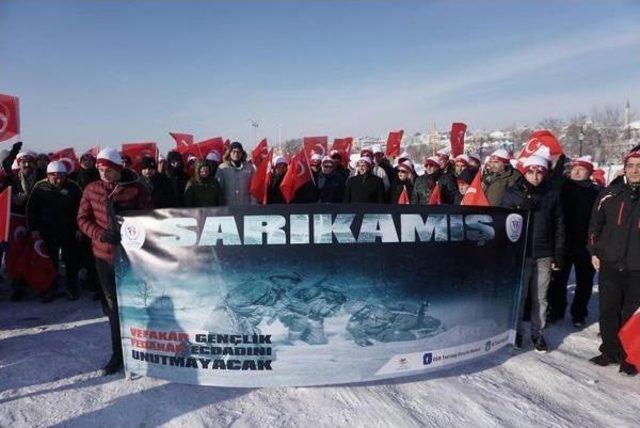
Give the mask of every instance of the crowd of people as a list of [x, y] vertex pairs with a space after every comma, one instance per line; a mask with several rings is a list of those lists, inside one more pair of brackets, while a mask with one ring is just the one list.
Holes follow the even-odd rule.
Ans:
[[[523, 347], [525, 319], [530, 320], [530, 337], [536, 351], [546, 352], [548, 348], [543, 335], [546, 325], [564, 319], [567, 308], [567, 285], [571, 271], [575, 267], [576, 289], [569, 311], [575, 328], [585, 327], [595, 272], [599, 271], [599, 318], [602, 341], [599, 355], [590, 360], [600, 366], [618, 364], [622, 373], [634, 376], [636, 368], [625, 361], [625, 354], [617, 336], [619, 329], [640, 305], [640, 146], [625, 155], [623, 174], [606, 186], [598, 185], [591, 177], [594, 166], [588, 156], [570, 160], [563, 155], [555, 157], [532, 155], [516, 161], [504, 148], [495, 151], [484, 161], [464, 153], [453, 158], [444, 150], [424, 160], [424, 174], [419, 175], [411, 158], [403, 153], [392, 163], [380, 149], [363, 149], [352, 166], [336, 151], [327, 156], [312, 155], [308, 162], [314, 178], [297, 189], [291, 203], [364, 203], [459, 204], [477, 175], [481, 173], [483, 190], [490, 205], [527, 210], [531, 213], [526, 251], [519, 319], [515, 347]], [[116, 215], [121, 211], [175, 207], [235, 206], [256, 203], [251, 193], [251, 183], [256, 170], [240, 142], [232, 142], [222, 157], [214, 150], [203, 159], [185, 158], [174, 150], [164, 158], [144, 157], [137, 172], [131, 168], [131, 160], [112, 148], [104, 149], [95, 157], [88, 153], [81, 156], [79, 169], [69, 174], [63, 162], [50, 160], [47, 155], [23, 151], [21, 142], [0, 153], [2, 164], [2, 187], [12, 186], [12, 213], [26, 216], [28, 229], [34, 238], [43, 240], [55, 265], [61, 254], [66, 271], [64, 289], [69, 300], [76, 300], [79, 294], [79, 272], [86, 271], [84, 286], [100, 299], [111, 326], [113, 356], [104, 369], [105, 375], [117, 372], [123, 367], [114, 273], [114, 250], [121, 240]], [[271, 162], [265, 201], [268, 205], [285, 203], [281, 185], [289, 167], [284, 156], [274, 156]], [[12, 278], [12, 301], [25, 298], [26, 284], [19, 278]], [[41, 298], [43, 302], [51, 302], [61, 284], [54, 284]]]

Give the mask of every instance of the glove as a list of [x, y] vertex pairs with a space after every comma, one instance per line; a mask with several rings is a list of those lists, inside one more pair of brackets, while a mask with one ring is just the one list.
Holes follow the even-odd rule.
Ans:
[[20, 140], [12, 145], [11, 153], [15, 154], [19, 153], [22, 147], [23, 144]]
[[119, 231], [111, 230], [106, 230], [101, 234], [100, 239], [100, 241], [104, 243], [108, 243], [113, 245], [117, 245], [121, 242], [121, 237]]

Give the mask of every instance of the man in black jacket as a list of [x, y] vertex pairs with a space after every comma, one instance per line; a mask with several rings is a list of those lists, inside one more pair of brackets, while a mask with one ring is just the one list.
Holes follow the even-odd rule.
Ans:
[[589, 231], [589, 247], [594, 268], [599, 272], [599, 296], [600, 328], [602, 339], [600, 350], [601, 354], [591, 359], [593, 363], [602, 366], [620, 363], [620, 371], [629, 375], [637, 374], [636, 368], [625, 361], [626, 355], [619, 342], [618, 331], [640, 306], [640, 151], [632, 151], [624, 158], [624, 177], [619, 183], [610, 185], [602, 191], [594, 205]]
[[349, 178], [346, 183], [345, 194], [343, 200], [344, 203], [385, 203], [385, 191], [384, 184], [381, 178], [371, 173], [372, 166], [372, 162], [370, 158], [366, 156], [362, 156], [357, 163], [357, 174]]
[[80, 169], [77, 171], [69, 175], [69, 178], [76, 182], [79, 186], [83, 189], [89, 184], [100, 179], [98, 170], [95, 166], [96, 160], [94, 156], [90, 153], [84, 153], [80, 159]]
[[593, 206], [599, 192], [599, 187], [591, 181], [590, 177], [593, 171], [593, 164], [589, 156], [574, 159], [571, 163], [570, 178], [565, 180], [561, 187], [560, 195], [566, 234], [566, 244], [567, 250], [561, 264], [562, 269], [553, 273], [549, 291], [549, 308], [548, 321], [554, 322], [564, 318], [567, 302], [567, 283], [573, 266], [575, 265], [576, 277], [576, 288], [571, 310], [573, 325], [579, 328], [583, 327], [588, 313], [587, 308], [593, 285], [594, 270], [591, 264], [591, 258], [587, 248], [587, 240], [589, 223]]
[[162, 174], [157, 171], [157, 162], [153, 157], [145, 156], [141, 161], [141, 182], [146, 185], [151, 196], [154, 208], [169, 208], [178, 206], [178, 199], [175, 193], [174, 187], [171, 181], [166, 175]]
[[516, 338], [516, 348], [521, 347], [523, 335], [522, 317], [525, 300], [530, 290], [532, 303], [531, 318], [531, 337], [536, 351], [545, 353], [548, 349], [542, 333], [546, 325], [547, 295], [552, 270], [559, 270], [559, 264], [563, 257], [565, 233], [561, 207], [558, 194], [546, 180], [545, 176], [548, 172], [548, 162], [543, 158], [536, 156], [530, 156], [523, 161], [524, 177], [520, 178], [515, 184], [507, 189], [503, 197], [501, 205], [508, 208], [515, 208], [529, 210], [530, 214], [520, 305]]
[[170, 151], [167, 156], [167, 166], [165, 174], [171, 181], [173, 188], [173, 192], [176, 198], [176, 207], [182, 207], [184, 204], [183, 197], [186, 185], [189, 178], [185, 171], [185, 169], [182, 157], [180, 153], [176, 151]]
[[[47, 178], [37, 182], [34, 186], [27, 202], [26, 208], [28, 227], [31, 231], [34, 240], [42, 239], [55, 266], [58, 267], [58, 256], [61, 249], [66, 269], [66, 284], [67, 296], [69, 300], [76, 300], [78, 296], [77, 279], [78, 275], [80, 254], [79, 247], [80, 234], [77, 227], [76, 218], [82, 193], [81, 189], [75, 182], [67, 179], [67, 173], [64, 164], [58, 161], [52, 161], [46, 168]], [[52, 287], [42, 300], [46, 302], [53, 299], [54, 288]]]
[[321, 170], [316, 183], [319, 201], [321, 203], [341, 203], [344, 195], [346, 179], [346, 175], [339, 173], [336, 169], [336, 162], [330, 157], [325, 156], [322, 161]]
[[440, 167], [438, 156], [436, 156], [426, 158], [424, 163], [425, 171], [423, 175], [417, 177], [414, 183], [413, 191], [411, 197], [411, 203], [418, 205], [428, 205], [434, 188], [440, 177], [441, 172]]

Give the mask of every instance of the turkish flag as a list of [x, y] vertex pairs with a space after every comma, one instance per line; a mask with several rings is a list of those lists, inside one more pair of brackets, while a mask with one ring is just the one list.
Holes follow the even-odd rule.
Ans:
[[27, 268], [26, 260], [22, 257], [29, 233], [27, 227], [26, 216], [14, 214], [10, 214], [9, 231], [8, 248], [6, 256], [6, 270], [10, 278], [20, 279]]
[[28, 260], [28, 267], [24, 273], [24, 277], [28, 285], [39, 294], [46, 292], [52, 285], [57, 275], [57, 271], [53, 263], [48, 254], [48, 251], [44, 242], [42, 239], [34, 240], [29, 236], [23, 253], [23, 257]]
[[640, 370], [640, 307], [624, 325], [619, 332], [618, 336], [627, 356], [626, 361], [636, 367], [636, 369]]
[[19, 134], [20, 133], [19, 118], [19, 101], [17, 97], [13, 96], [0, 94], [0, 141], [5, 141]]
[[219, 137], [208, 139], [200, 142], [196, 144], [197, 156], [199, 159], [204, 160], [208, 154], [212, 151], [216, 151], [218, 154], [221, 160], [225, 151], [223, 138]]
[[66, 148], [53, 153], [50, 157], [50, 161], [59, 161], [65, 165], [68, 175], [80, 169], [80, 164], [75, 152], [74, 148]]
[[467, 125], [463, 123], [452, 123], [452, 126], [450, 134], [450, 145], [451, 149], [450, 152], [451, 156], [455, 158], [457, 156], [464, 153], [464, 138], [467, 127]]
[[318, 137], [304, 137], [303, 140], [304, 153], [306, 154], [308, 160], [310, 160], [313, 155], [317, 154], [323, 157], [328, 155], [328, 137], [324, 136], [320, 136]]
[[436, 183], [436, 184], [432, 190], [428, 203], [428, 205], [440, 205], [441, 203], [441, 187], [439, 183]]
[[352, 146], [353, 140], [352, 136], [339, 139], [335, 139], [332, 146], [331, 151], [335, 150], [339, 152], [341, 156], [341, 162], [344, 167], [347, 167], [349, 163]]
[[146, 142], [142, 143], [136, 143], [122, 144], [121, 149], [121, 156], [130, 156], [132, 163], [132, 168], [139, 173], [141, 172], [142, 166], [141, 162], [144, 157], [151, 157], [157, 161], [158, 155], [158, 149], [155, 142]]
[[403, 190], [400, 195], [397, 202], [399, 204], [410, 204], [409, 193], [408, 195], [407, 187], [405, 186], [403, 186]]
[[593, 174], [592, 172], [591, 180], [601, 187], [605, 187], [606, 183], [605, 172], [603, 169], [594, 169]]
[[461, 205], [474, 206], [489, 206], [489, 203], [484, 192], [482, 188], [481, 177], [480, 172], [477, 172], [472, 182], [468, 188], [461, 201]]
[[97, 158], [98, 154], [99, 154], [100, 150], [99, 146], [92, 146], [86, 153], [90, 154], [95, 158]]
[[176, 148], [181, 154], [180, 149], [182, 147], [189, 146], [193, 145], [194, 141], [194, 139], [193, 135], [189, 134], [179, 133], [175, 133], [169, 132], [170, 136], [175, 140], [176, 144]]
[[301, 150], [297, 154], [292, 157], [287, 170], [280, 186], [281, 191], [287, 203], [290, 203], [298, 189], [306, 183], [313, 180], [313, 178], [305, 152]]
[[11, 186], [8, 186], [0, 195], [0, 243], [8, 243], [10, 235], [10, 219], [11, 197]]
[[261, 140], [259, 144], [252, 150], [252, 163], [257, 167], [261, 165], [261, 161], [267, 156], [269, 155], [269, 152], [267, 140], [266, 138]]
[[400, 152], [400, 146], [404, 131], [402, 129], [398, 131], [393, 131], [389, 132], [387, 141], [386, 150], [386, 157], [395, 157], [399, 156]]
[[267, 191], [269, 182], [271, 177], [271, 170], [270, 166], [272, 161], [273, 149], [271, 149], [268, 153], [266, 157], [262, 158], [251, 181], [250, 190], [251, 195], [261, 204], [266, 204]]
[[552, 158], [557, 158], [564, 152], [557, 138], [548, 130], [537, 130], [531, 134], [530, 139], [522, 149], [518, 158], [528, 157], [535, 154], [541, 155], [546, 158], [545, 154], [549, 155]]

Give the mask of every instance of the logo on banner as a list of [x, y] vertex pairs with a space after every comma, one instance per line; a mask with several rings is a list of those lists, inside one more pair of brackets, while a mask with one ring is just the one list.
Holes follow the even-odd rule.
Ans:
[[10, 122], [10, 112], [8, 108], [3, 104], [0, 104], [0, 132], [4, 132], [7, 128]]
[[506, 219], [506, 232], [507, 236], [510, 241], [515, 243], [520, 239], [522, 232], [523, 221], [523, 217], [519, 214], [509, 214]]
[[133, 220], [129, 219], [124, 221], [121, 227], [121, 242], [124, 248], [131, 249], [139, 249], [143, 246], [145, 239], [146, 235], [145, 230], [139, 223]]
[[433, 360], [433, 356], [432, 353], [425, 353], [423, 356], [423, 365], [429, 365], [431, 364]]

